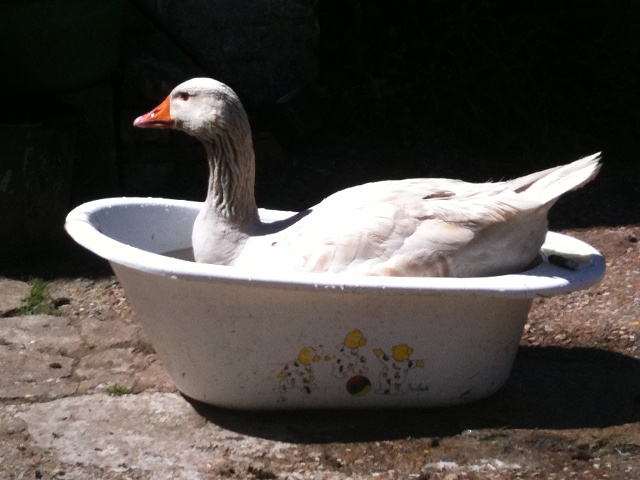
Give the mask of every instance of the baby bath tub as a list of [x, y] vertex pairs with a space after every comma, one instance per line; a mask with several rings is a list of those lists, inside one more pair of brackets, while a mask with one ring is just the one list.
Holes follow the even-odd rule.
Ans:
[[[199, 264], [188, 260], [192, 224], [202, 204], [195, 202], [161, 199], [123, 198], [93, 201], [75, 208], [67, 217], [66, 230], [80, 244], [109, 261], [122, 284], [162, 362], [179, 390], [196, 400], [220, 406], [243, 409], [444, 406], [477, 400], [498, 390], [508, 379], [533, 297], [562, 294], [587, 287], [601, 280], [605, 269], [604, 258], [587, 243], [556, 233], [549, 233], [543, 251], [550, 248], [582, 257], [572, 269], [545, 262], [519, 274], [480, 278], [402, 278], [292, 273], [254, 273], [233, 267]], [[272, 221], [289, 217], [292, 212], [261, 210], [262, 219]]]

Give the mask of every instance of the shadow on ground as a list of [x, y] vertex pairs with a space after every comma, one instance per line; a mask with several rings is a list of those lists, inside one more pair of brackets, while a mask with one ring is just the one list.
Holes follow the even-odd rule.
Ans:
[[196, 411], [208, 420], [222, 427], [243, 434], [280, 441], [303, 443], [356, 442], [388, 440], [412, 437], [439, 437], [456, 435], [468, 429], [497, 429], [502, 428], [547, 429], [599, 428], [640, 421], [640, 361], [621, 354], [591, 348], [522, 347], [518, 354], [511, 377], [503, 389], [488, 399], [465, 406], [437, 409], [308, 410], [243, 412], [214, 407], [189, 399]]

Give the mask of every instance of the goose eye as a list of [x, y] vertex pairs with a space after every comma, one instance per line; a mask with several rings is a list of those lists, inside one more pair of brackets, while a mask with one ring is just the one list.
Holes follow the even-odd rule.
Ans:
[[190, 96], [188, 93], [184, 92], [179, 94], [181, 100], [185, 101], [189, 100]]

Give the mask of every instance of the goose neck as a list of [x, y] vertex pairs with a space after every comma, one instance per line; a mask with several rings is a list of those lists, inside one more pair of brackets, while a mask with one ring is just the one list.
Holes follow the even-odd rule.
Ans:
[[258, 219], [258, 213], [254, 190], [255, 182], [255, 161], [251, 139], [250, 137], [239, 144], [228, 138], [219, 138], [214, 141], [205, 143], [210, 171], [207, 198], [206, 202], [208, 207], [214, 209], [218, 216], [241, 227], [248, 227], [254, 224]]

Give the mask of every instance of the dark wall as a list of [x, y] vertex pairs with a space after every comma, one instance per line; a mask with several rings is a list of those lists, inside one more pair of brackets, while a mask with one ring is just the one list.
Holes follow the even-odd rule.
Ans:
[[351, 90], [354, 103], [359, 91], [390, 103], [411, 104], [412, 108], [472, 132], [479, 128], [498, 138], [515, 142], [573, 142], [576, 146], [605, 141], [610, 144], [637, 144], [635, 139], [640, 119], [640, 90], [638, 86], [640, 67], [640, 4], [631, 0], [582, 2], [441, 1], [322, 0], [320, 7], [321, 44], [319, 52], [321, 81], [335, 92]]

